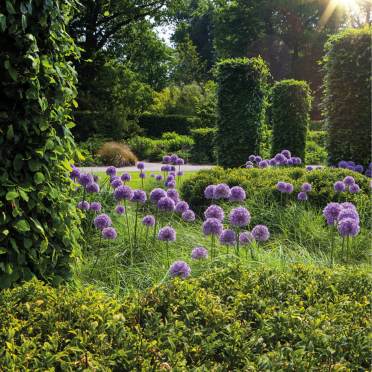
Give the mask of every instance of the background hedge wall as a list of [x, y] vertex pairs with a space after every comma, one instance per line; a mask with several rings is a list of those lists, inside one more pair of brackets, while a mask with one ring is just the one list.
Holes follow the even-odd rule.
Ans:
[[67, 175], [70, 170], [68, 158], [73, 154], [74, 144], [69, 128], [73, 125], [70, 121], [70, 104], [74, 103], [76, 75], [71, 61], [78, 55], [73, 41], [66, 32], [66, 25], [69, 20], [71, 8], [75, 2], [58, 0], [40, 1], [36, 0], [24, 1], [0, 1], [0, 185], [0, 287], [8, 287], [17, 281], [28, 279], [34, 275], [57, 282], [68, 275], [70, 256], [78, 249], [77, 240], [79, 236], [77, 212], [69, 194], [72, 187]]
[[337, 35], [331, 37], [326, 46], [326, 55], [324, 61], [325, 78], [324, 85], [323, 107], [326, 123], [329, 129], [329, 142], [328, 147], [330, 164], [336, 164], [341, 160], [352, 160], [357, 163], [367, 165], [371, 157], [371, 41], [372, 27], [362, 29], [353, 29], [344, 31]]
[[191, 161], [200, 164], [212, 164], [216, 162], [215, 140], [216, 132], [217, 132], [216, 128], [199, 128], [191, 130], [191, 135], [194, 141], [194, 143], [191, 154]]
[[305, 155], [306, 137], [310, 119], [311, 99], [311, 95], [309, 85], [304, 81], [297, 81], [292, 79], [276, 82], [272, 90], [271, 97], [272, 104], [271, 108], [273, 132], [272, 147], [272, 156], [284, 149], [290, 150], [293, 156], [297, 156], [304, 159]]
[[260, 130], [264, 120], [267, 103], [267, 94], [269, 70], [266, 64], [262, 58], [255, 58], [247, 59], [243, 58], [241, 59], [228, 59], [218, 64], [218, 74], [217, 78], [218, 84], [218, 129], [216, 139], [216, 143], [218, 162], [222, 167], [231, 167], [240, 166], [245, 163], [251, 153], [257, 154], [259, 150], [259, 144]]

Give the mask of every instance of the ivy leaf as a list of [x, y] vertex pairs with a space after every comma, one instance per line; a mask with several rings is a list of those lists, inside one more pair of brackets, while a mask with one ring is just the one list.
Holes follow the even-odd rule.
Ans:
[[0, 13], [0, 29], [3, 33], [5, 31], [6, 27], [6, 17], [5, 15]]
[[11, 201], [17, 198], [19, 197], [17, 196], [19, 196], [17, 191], [13, 190], [11, 191], [9, 191], [6, 195], [6, 200]]
[[22, 219], [24, 220], [20, 220], [14, 225], [15, 229], [16, 229], [21, 232], [25, 232], [30, 231], [30, 227], [29, 223], [26, 220]]

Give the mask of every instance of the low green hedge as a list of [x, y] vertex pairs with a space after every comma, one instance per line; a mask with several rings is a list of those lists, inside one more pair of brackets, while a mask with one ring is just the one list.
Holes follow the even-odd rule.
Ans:
[[371, 325], [369, 296], [372, 290], [372, 285], [367, 273], [354, 269], [315, 269], [296, 266], [285, 272], [264, 268], [254, 271], [231, 265], [223, 269], [216, 269], [199, 278], [184, 281], [176, 280], [153, 288], [141, 295], [129, 295], [120, 302], [90, 288], [80, 290], [63, 287], [54, 289], [34, 280], [15, 289], [3, 291], [0, 295], [0, 343], [0, 364], [4, 370], [61, 370], [65, 371], [88, 370], [108, 371], [173, 369], [178, 371], [233, 370], [333, 370], [368, 370], [370, 360], [370, 346], [367, 333]]

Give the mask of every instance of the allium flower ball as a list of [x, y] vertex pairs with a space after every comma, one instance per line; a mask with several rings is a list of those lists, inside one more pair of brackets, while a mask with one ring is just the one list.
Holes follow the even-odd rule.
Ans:
[[209, 218], [203, 223], [202, 230], [203, 228], [203, 233], [208, 236], [209, 235], [221, 235], [223, 228], [221, 221], [215, 218]]
[[253, 162], [249, 161], [247, 161], [245, 165], [248, 166], [252, 166], [253, 167], [254, 166]]
[[184, 165], [185, 161], [184, 163], [184, 159], [180, 158], [178, 158], [175, 163], [177, 164], [175, 165]]
[[224, 219], [224, 212], [222, 208], [217, 205], [212, 205], [208, 207], [204, 213], [204, 215], [206, 219], [210, 218], [214, 218], [219, 220], [222, 222]]
[[142, 204], [146, 202], [147, 198], [147, 197], [146, 193], [142, 190], [137, 189], [139, 190], [133, 190], [133, 196], [131, 200], [133, 202], [140, 203]]
[[294, 188], [292, 184], [290, 183], [286, 183], [285, 188], [285, 192], [289, 194], [293, 192]]
[[161, 175], [156, 175], [155, 179], [157, 180], [155, 181], [162, 181], [163, 180], [163, 176]]
[[346, 237], [350, 236], [354, 237], [355, 236], [359, 233], [360, 229], [360, 227], [358, 223], [355, 219], [349, 218], [344, 218], [338, 223], [337, 227], [338, 231], [342, 237]]
[[146, 178], [146, 174], [143, 172], [142, 171], [139, 175], [140, 180], [141, 179], [145, 179]]
[[351, 209], [356, 211], [356, 208], [354, 204], [349, 202], [344, 202], [340, 204], [341, 208], [344, 209]]
[[175, 164], [177, 162], [178, 156], [176, 154], [172, 154], [170, 157], [172, 163]]
[[303, 183], [301, 187], [301, 191], [304, 192], [311, 192], [312, 188], [312, 185], [309, 183]]
[[364, 169], [365, 168], [361, 165], [359, 164], [354, 167], [354, 171], [359, 173], [363, 173]]
[[167, 226], [160, 229], [158, 235], [158, 239], [161, 241], [165, 241], [167, 242], [176, 240], [176, 232], [172, 227], [168, 226]]
[[171, 161], [171, 157], [169, 155], [165, 155], [164, 157], [163, 155], [163, 163], [165, 164], [169, 164]]
[[340, 193], [340, 192], [344, 192], [346, 190], [346, 186], [343, 181], [338, 181], [334, 183], [334, 191]]
[[195, 217], [195, 213], [191, 210], [190, 209], [182, 213], [182, 219], [187, 222], [191, 222], [195, 221], [196, 215]]
[[306, 192], [302, 191], [298, 193], [297, 198], [300, 201], [306, 201], [308, 200], [308, 196]]
[[358, 193], [360, 192], [360, 188], [358, 184], [355, 183], [355, 184], [350, 185], [349, 188], [349, 192], [352, 193]]
[[108, 227], [112, 225], [112, 222], [110, 217], [106, 214], [100, 214], [94, 219], [94, 223], [95, 227], [101, 230]]
[[293, 158], [289, 158], [288, 160], [287, 158], [287, 165], [293, 165], [294, 163], [294, 159]]
[[171, 171], [171, 166], [167, 165], [165, 165], [161, 167], [161, 171], [167, 172]]
[[[248, 159], [249, 159], [249, 161], [253, 163], [255, 160], [256, 156], [254, 155], [250, 155]], [[253, 165], [252, 163], [251, 165]]]
[[177, 176], [183, 176], [184, 172], [182, 171], [178, 171], [177, 174]]
[[301, 158], [297, 157], [293, 157], [292, 160], [293, 158], [293, 164], [296, 165], [300, 165], [302, 162]]
[[346, 161], [342, 160], [338, 163], [338, 167], [341, 168], [347, 168], [348, 164]]
[[166, 187], [168, 187], [170, 189], [175, 189], [176, 185], [176, 182], [174, 181], [170, 181], [166, 183]]
[[90, 183], [86, 186], [86, 191], [89, 193], [98, 193], [100, 190], [100, 188], [98, 184], [94, 182]]
[[262, 168], [266, 168], [270, 165], [269, 164], [267, 160], [263, 160], [258, 163], [259, 168], [264, 169]]
[[173, 181], [175, 178], [175, 176], [170, 174], [170, 176], [169, 174], [166, 180], [167, 181]]
[[246, 208], [242, 207], [239, 207], [234, 209], [230, 212], [229, 219], [229, 220], [232, 226], [241, 227], [247, 226], [250, 222], [251, 218], [251, 216], [249, 212]]
[[285, 193], [286, 191], [286, 183], [281, 181], [279, 181], [276, 185], [277, 190], [281, 192], [281, 193]]
[[269, 162], [270, 167], [271, 166], [275, 166], [277, 164], [275, 159], [270, 159]]
[[102, 230], [102, 236], [106, 239], [113, 240], [117, 238], [117, 234], [116, 230], [112, 227], [107, 227]]
[[220, 236], [220, 243], [223, 245], [234, 245], [236, 242], [236, 234], [233, 230], [229, 229], [225, 229], [227, 230], [223, 230]]
[[190, 267], [186, 262], [182, 261], [176, 261], [171, 265], [169, 270], [169, 274], [172, 278], [177, 277], [181, 277], [179, 278], [185, 279], [190, 276], [191, 272], [191, 268]]
[[112, 166], [110, 166], [106, 169], [106, 173], [108, 176], [112, 176], [111, 177], [116, 175], [117, 170], [116, 167]]
[[166, 193], [168, 197], [172, 199], [173, 200], [175, 204], [179, 201], [180, 197], [179, 199], [179, 192], [178, 194], [177, 190], [173, 189], [168, 189]]
[[131, 175], [128, 173], [123, 173], [121, 177], [121, 180], [124, 182], [129, 182], [131, 179]]
[[78, 168], [74, 167], [73, 167], [72, 171], [70, 173], [70, 178], [73, 180], [75, 180], [79, 178], [80, 174], [80, 170]]
[[221, 184], [216, 185], [214, 192], [214, 199], [227, 199], [230, 197], [231, 193], [231, 191], [228, 185], [223, 183]]
[[323, 211], [323, 215], [326, 219], [328, 225], [332, 225], [337, 221], [338, 217], [339, 214], [342, 208], [340, 204], [332, 202], [327, 204]]
[[208, 256], [208, 251], [206, 248], [202, 247], [196, 247], [192, 250], [191, 257], [192, 259], [197, 260], [206, 259]]
[[115, 199], [118, 200], [131, 200], [133, 196], [133, 191], [130, 187], [123, 185], [124, 186], [119, 186], [119, 187], [115, 189], [114, 194]]
[[266, 241], [269, 239], [270, 235], [268, 228], [264, 225], [256, 225], [252, 230], [252, 235], [256, 241]]
[[314, 169], [313, 166], [309, 165], [307, 166], [306, 167], [307, 172], [308, 171], [312, 171]]
[[210, 185], [206, 187], [204, 191], [204, 195], [206, 199], [212, 199], [214, 198], [214, 194], [216, 186], [214, 185]]
[[229, 200], [229, 201], [236, 202], [241, 202], [245, 200], [246, 199], [246, 195], [245, 191], [242, 187], [238, 186], [235, 186], [231, 188], [231, 194]]
[[239, 241], [241, 245], [248, 245], [252, 243], [255, 240], [251, 232], [246, 231], [239, 234]]
[[90, 209], [90, 205], [89, 202], [85, 201], [80, 201], [77, 206], [79, 209], [84, 210], [88, 210]]
[[119, 179], [115, 179], [111, 181], [111, 186], [116, 189], [117, 187], [122, 186], [122, 181]]
[[245, 167], [246, 169], [250, 169], [254, 168], [254, 166], [250, 164], [246, 164]]
[[189, 206], [187, 202], [183, 201], [179, 201], [176, 205], [175, 207], [175, 211], [178, 213], [182, 214], [183, 213], [189, 209]]
[[170, 212], [174, 211], [175, 207], [175, 203], [173, 199], [167, 196], [166, 196], [164, 197], [163, 197], [159, 200], [157, 205], [159, 210], [162, 211], [166, 212]]
[[78, 181], [81, 185], [85, 187], [89, 184], [94, 182], [93, 176], [90, 174], [80, 174]]
[[159, 188], [154, 188], [150, 193], [150, 201], [154, 203], [156, 203], [162, 198], [166, 196], [166, 192], [163, 189]]
[[95, 211], [93, 212], [97, 212], [101, 211], [102, 208], [101, 203], [97, 202], [92, 202], [90, 205], [90, 210]]
[[345, 185], [349, 186], [355, 184], [355, 179], [351, 176], [346, 176], [343, 181]]
[[143, 225], [147, 226], [148, 227], [153, 227], [155, 224], [155, 220], [154, 216], [150, 215], [148, 215], [144, 217], [142, 221]]
[[285, 149], [286, 150], [282, 150], [281, 153], [282, 154], [288, 159], [292, 158], [291, 157], [291, 153], [290, 151]]
[[142, 170], [145, 168], [145, 164], [142, 162], [138, 162], [136, 166], [137, 166], [137, 169]]
[[254, 161], [258, 164], [262, 161], [262, 157], [260, 156], [255, 156], [255, 157]]
[[121, 205], [117, 205], [115, 209], [116, 213], [120, 215], [124, 214], [125, 212], [125, 207]]
[[339, 214], [338, 217], [338, 221], [340, 221], [345, 218], [350, 218], [354, 219], [359, 225], [360, 220], [357, 211], [356, 211], [352, 209], [342, 209]]
[[282, 164], [286, 162], [286, 158], [283, 154], [279, 153], [277, 154], [276, 154], [274, 158], [277, 164]]

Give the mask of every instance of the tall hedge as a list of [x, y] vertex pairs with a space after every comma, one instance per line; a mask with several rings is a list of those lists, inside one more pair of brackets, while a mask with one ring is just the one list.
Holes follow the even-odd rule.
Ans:
[[371, 47], [372, 27], [371, 28], [357, 29], [346, 30], [330, 38], [326, 46], [326, 55], [324, 59], [324, 70], [325, 74], [323, 104], [323, 111], [329, 131], [329, 140], [328, 147], [330, 164], [335, 164], [342, 160], [351, 160], [364, 165], [369, 163], [371, 156]]
[[212, 164], [216, 162], [215, 155], [215, 142], [216, 128], [199, 128], [191, 130], [191, 135], [194, 141], [194, 143], [191, 154], [191, 161], [198, 164]]
[[78, 52], [73, 41], [66, 32], [66, 25], [69, 20], [71, 8], [74, 2], [70, 0], [51, 0], [47, 1], [33, 0], [5, 0], [0, 2], [0, 182], [0, 287], [8, 287], [18, 281], [26, 280], [33, 276], [58, 282], [68, 275], [70, 255], [76, 252], [79, 233], [76, 209], [71, 203], [69, 192], [72, 186], [67, 177], [70, 168], [68, 158], [74, 150], [74, 143], [69, 128], [73, 125], [70, 121], [70, 104], [74, 103], [76, 75], [71, 61], [76, 57]]
[[219, 63], [217, 72], [218, 90], [218, 129], [216, 139], [218, 162], [222, 167], [232, 167], [239, 166], [245, 163], [249, 155], [253, 153], [257, 154], [259, 150], [260, 129], [265, 117], [265, 111], [267, 104], [267, 97], [269, 70], [263, 59], [259, 57], [250, 59], [242, 58], [225, 60]]
[[284, 149], [290, 150], [293, 155], [304, 159], [305, 155], [306, 139], [307, 131], [310, 119], [311, 101], [311, 95], [309, 85], [304, 81], [299, 81], [291, 79], [280, 81], [275, 83], [271, 93], [271, 117], [273, 129], [272, 156]]

